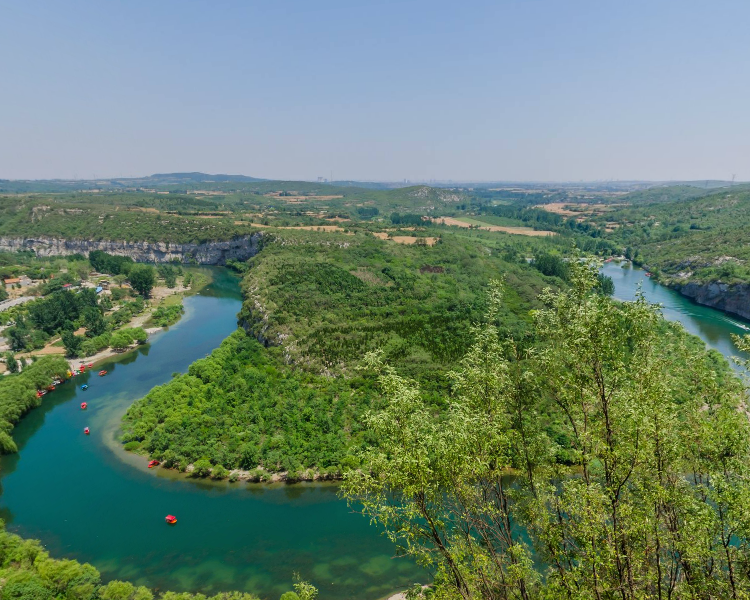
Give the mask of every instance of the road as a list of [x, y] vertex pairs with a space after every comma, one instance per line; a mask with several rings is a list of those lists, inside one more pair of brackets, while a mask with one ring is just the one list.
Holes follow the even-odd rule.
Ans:
[[30, 297], [24, 296], [21, 297], [0, 302], [0, 312], [4, 311], [13, 307], [27, 302], [36, 299], [36, 297]]

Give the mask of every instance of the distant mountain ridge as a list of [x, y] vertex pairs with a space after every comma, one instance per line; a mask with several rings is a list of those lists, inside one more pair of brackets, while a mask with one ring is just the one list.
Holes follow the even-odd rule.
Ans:
[[[200, 172], [185, 172], [183, 173], [172, 173], [154, 174], [141, 179], [160, 183], [161, 184], [195, 183], [214, 182], [250, 182], [267, 181], [267, 179], [241, 175], [217, 174], [207, 174]], [[119, 181], [129, 181], [126, 179], [116, 179]], [[136, 178], [128, 180], [132, 181], [140, 179]]]

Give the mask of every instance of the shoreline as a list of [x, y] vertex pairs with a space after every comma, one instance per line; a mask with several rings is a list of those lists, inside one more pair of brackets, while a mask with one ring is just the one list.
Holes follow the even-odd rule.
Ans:
[[[130, 346], [126, 349], [121, 351], [117, 351], [111, 348], [106, 349], [91, 356], [83, 358], [66, 358], [71, 370], [75, 373], [79, 368], [81, 364], [89, 365], [90, 364], [95, 365], [109, 358], [125, 355], [150, 342], [152, 335], [164, 331], [165, 327], [153, 327], [144, 330], [148, 336], [144, 344], [135, 344]], [[87, 366], [87, 369], [94, 368]]]
[[95, 365], [110, 358], [124, 355], [151, 341], [151, 335], [164, 331], [178, 323], [182, 319], [182, 314], [177, 322], [163, 326], [144, 327], [156, 310], [171, 298], [181, 297], [180, 305], [185, 298], [199, 293], [203, 289], [212, 283], [212, 278], [196, 270], [193, 276], [197, 281], [198, 285], [192, 285], [186, 288], [183, 283], [173, 288], [167, 288], [163, 286], [154, 287], [150, 300], [153, 304], [143, 313], [133, 316], [130, 321], [118, 328], [115, 332], [121, 329], [139, 327], [143, 328], [148, 337], [144, 344], [134, 344], [124, 350], [118, 351], [108, 348], [88, 357], [82, 357], [68, 358], [64, 356], [64, 349], [52, 346], [55, 340], [42, 349], [16, 354], [16, 358], [25, 358], [30, 360], [34, 357], [49, 355], [59, 355], [64, 357], [72, 372], [77, 372], [81, 364], [90, 364]]

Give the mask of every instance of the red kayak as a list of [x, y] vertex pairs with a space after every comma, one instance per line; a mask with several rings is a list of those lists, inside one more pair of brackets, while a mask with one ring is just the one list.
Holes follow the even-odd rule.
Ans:
[[167, 515], [165, 519], [167, 523], [171, 525], [176, 524], [177, 520], [177, 519], [175, 516], [171, 515]]
[[152, 468], [157, 466], [160, 464], [158, 460], [151, 460], [148, 464], [148, 468]]
[[87, 404], [86, 402], [82, 402], [81, 405], [81, 409], [84, 410], [87, 408]]
[[84, 432], [87, 435], [91, 434], [90, 433], [89, 427], [85, 427]]
[[105, 370], [100, 370], [98, 374], [100, 376], [105, 376], [107, 373], [107, 371]]

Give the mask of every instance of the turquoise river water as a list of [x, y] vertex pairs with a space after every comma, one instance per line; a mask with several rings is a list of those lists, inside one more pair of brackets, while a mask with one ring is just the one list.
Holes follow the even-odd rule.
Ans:
[[[23, 420], [14, 433], [20, 453], [3, 458], [0, 467], [0, 514], [13, 532], [42, 540], [53, 556], [74, 558], [94, 564], [106, 579], [119, 578], [163, 590], [215, 592], [236, 589], [273, 599], [290, 588], [294, 571], [318, 586], [323, 599], [376, 599], [413, 582], [428, 580], [427, 575], [407, 560], [393, 558], [393, 546], [365, 518], [349, 509], [333, 484], [260, 485], [200, 482], [160, 469], [148, 471], [145, 459], [124, 453], [115, 439], [121, 416], [132, 402], [208, 353], [235, 329], [240, 300], [238, 281], [225, 270], [213, 268], [214, 284], [185, 301], [186, 313], [180, 322], [138, 350], [101, 365], [110, 372], [103, 379], [89, 373], [61, 386]], [[729, 334], [750, 331], [746, 322], [694, 303], [645, 277], [643, 270], [609, 263], [603, 271], [614, 279], [616, 299], [632, 300], [640, 284], [647, 300], [662, 304], [665, 318], [680, 321], [690, 331], [727, 356], [735, 353]], [[179, 516], [176, 527], [165, 526], [164, 517], [168, 512]], [[79, 409], [82, 400], [88, 401], [88, 411]], [[91, 436], [82, 435], [85, 426], [91, 427]], [[89, 390], [81, 391], [80, 384], [89, 383]]]
[[[213, 269], [214, 283], [198, 295], [185, 299], [186, 314], [176, 326], [156, 335], [141, 349], [100, 365], [110, 373], [101, 379], [95, 373], [77, 377], [46, 396], [43, 405], [26, 416], [13, 432], [20, 452], [3, 458], [0, 467], [0, 516], [7, 521], [9, 529], [26, 537], [40, 539], [54, 557], [74, 558], [95, 565], [106, 579], [121, 579], [163, 590], [214, 592], [237, 589], [275, 600], [290, 588], [294, 571], [318, 586], [322, 599], [378, 598], [415, 581], [426, 581], [429, 577], [409, 561], [393, 558], [394, 547], [367, 519], [348, 508], [333, 484], [260, 485], [199, 482], [162, 469], [148, 470], [145, 459], [124, 453], [114, 438], [121, 418], [130, 404], [213, 350], [237, 327], [236, 316], [241, 303], [238, 281], [224, 269]], [[171, 513], [179, 517], [176, 527], [165, 525], [164, 516]], [[83, 400], [89, 404], [85, 412], [79, 408]], [[92, 430], [89, 436], [82, 434], [86, 425]], [[79, 390], [82, 383], [88, 383], [89, 390]]]
[[624, 267], [617, 263], [606, 263], [601, 271], [612, 278], [615, 285], [615, 299], [629, 301], [635, 299], [639, 287], [648, 301], [662, 305], [662, 314], [668, 320], [680, 322], [688, 332], [703, 339], [709, 347], [718, 351], [726, 357], [738, 356], [747, 357], [738, 351], [731, 340], [731, 334], [743, 335], [750, 332], [750, 323], [742, 319], [705, 306], [696, 304], [676, 291], [652, 281], [643, 270], [628, 264]]

